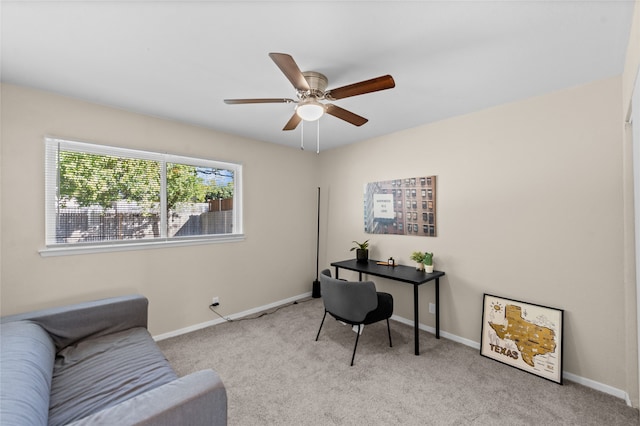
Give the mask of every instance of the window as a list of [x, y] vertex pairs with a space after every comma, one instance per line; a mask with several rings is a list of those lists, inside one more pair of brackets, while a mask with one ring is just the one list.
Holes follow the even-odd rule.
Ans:
[[242, 238], [241, 180], [242, 166], [238, 164], [104, 146], [47, 138], [45, 142], [46, 152], [46, 243], [48, 248], [71, 248], [86, 246], [125, 246], [134, 243], [163, 243], [236, 240]]

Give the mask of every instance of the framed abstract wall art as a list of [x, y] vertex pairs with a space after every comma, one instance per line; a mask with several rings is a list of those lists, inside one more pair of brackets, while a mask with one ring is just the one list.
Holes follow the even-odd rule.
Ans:
[[436, 176], [415, 177], [367, 183], [364, 188], [364, 224], [366, 233], [375, 234], [389, 234], [437, 237], [436, 206]]
[[483, 301], [482, 328], [480, 354], [484, 356], [560, 384], [562, 384], [562, 362], [563, 310], [523, 302], [487, 294], [484, 294]]

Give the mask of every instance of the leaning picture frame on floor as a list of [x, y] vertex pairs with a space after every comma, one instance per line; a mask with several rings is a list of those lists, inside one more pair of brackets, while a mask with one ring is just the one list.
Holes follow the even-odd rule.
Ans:
[[563, 334], [563, 310], [501, 297], [484, 293], [483, 299], [482, 329], [480, 351], [481, 355], [541, 377], [559, 384], [563, 384], [562, 370], [563, 348], [562, 342]]

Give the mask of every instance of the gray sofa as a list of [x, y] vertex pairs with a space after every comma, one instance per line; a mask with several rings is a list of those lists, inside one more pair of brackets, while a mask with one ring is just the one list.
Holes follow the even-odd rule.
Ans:
[[0, 425], [134, 425], [227, 425], [227, 397], [225, 388], [218, 374], [211, 370], [204, 370], [179, 378], [173, 370], [147, 330], [148, 301], [144, 296], [134, 295], [101, 300], [0, 318]]

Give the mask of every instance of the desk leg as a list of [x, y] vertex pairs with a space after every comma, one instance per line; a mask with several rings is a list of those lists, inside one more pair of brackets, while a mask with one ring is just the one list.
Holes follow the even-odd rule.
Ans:
[[414, 333], [415, 351], [415, 355], [419, 355], [419, 306], [418, 289], [418, 285], [414, 285]]
[[338, 279], [339, 279], [339, 269], [336, 265], [335, 270], [335, 278]]
[[440, 337], [439, 312], [439, 278], [436, 278], [435, 283], [435, 317], [436, 327], [435, 334], [437, 339], [441, 338]]

